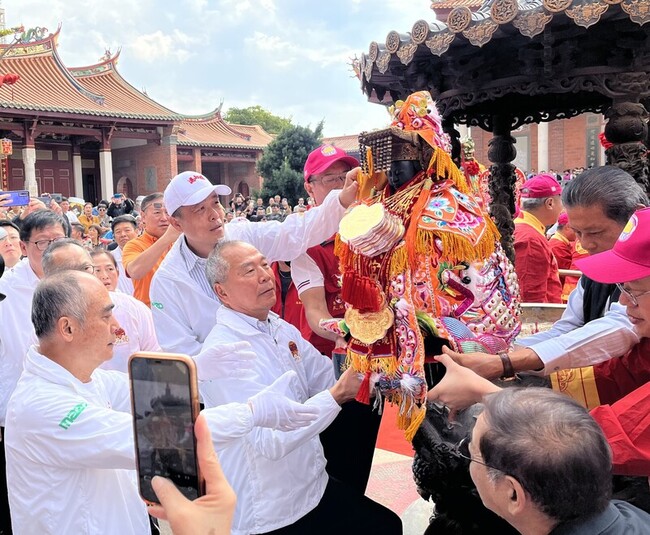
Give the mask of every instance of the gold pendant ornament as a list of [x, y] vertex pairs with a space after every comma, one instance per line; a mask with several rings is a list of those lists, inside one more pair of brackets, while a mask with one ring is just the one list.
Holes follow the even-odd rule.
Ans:
[[352, 336], [359, 341], [365, 344], [371, 344], [383, 338], [387, 334], [388, 330], [394, 323], [394, 315], [391, 309], [387, 305], [378, 312], [361, 313], [352, 307], [346, 310], [344, 318]]

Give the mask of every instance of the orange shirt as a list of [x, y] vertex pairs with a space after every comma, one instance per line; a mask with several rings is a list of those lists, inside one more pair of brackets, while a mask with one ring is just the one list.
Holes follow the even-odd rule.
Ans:
[[80, 224], [84, 225], [86, 234], [88, 231], [90, 226], [94, 224], [100, 225], [100, 221], [98, 217], [96, 216], [87, 217], [85, 214], [80, 214], [82, 215], [78, 216], [78, 220]]
[[[124, 247], [122, 257], [122, 262], [128, 277], [127, 265], [134, 260], [154, 243], [159, 239], [144, 231], [142, 235], [129, 241]], [[133, 296], [150, 307], [150, 300], [149, 293], [151, 281], [156, 271], [167, 254], [173, 245], [173, 242], [164, 253], [160, 256], [152, 269], [141, 279], [132, 279], [134, 290]]]

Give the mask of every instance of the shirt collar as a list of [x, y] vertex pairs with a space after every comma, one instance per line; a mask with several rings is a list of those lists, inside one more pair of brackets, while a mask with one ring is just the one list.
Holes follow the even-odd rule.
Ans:
[[570, 241], [564, 235], [559, 232], [555, 232], [551, 239], [555, 239], [561, 241], [566, 244], [570, 244]]
[[614, 523], [621, 514], [616, 506], [614, 502], [610, 502], [604, 511], [585, 518], [580, 518], [573, 521], [566, 522], [559, 525], [551, 531], [549, 535], [559, 535], [575, 533], [604, 533], [606, 529], [614, 524]]
[[532, 213], [521, 210], [521, 214], [515, 221], [515, 223], [520, 222], [518, 223], [523, 223], [527, 224], [537, 230], [541, 234], [545, 237], [545, 227]]
[[200, 257], [193, 252], [189, 247], [187, 243], [184, 235], [182, 235], [182, 239], [180, 239], [179, 250], [188, 271], [194, 269], [197, 265], [200, 267], [205, 267], [206, 259]]

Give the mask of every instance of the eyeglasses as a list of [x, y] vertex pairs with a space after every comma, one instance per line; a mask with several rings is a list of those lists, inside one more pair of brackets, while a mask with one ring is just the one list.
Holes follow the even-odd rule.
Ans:
[[620, 292], [626, 296], [631, 302], [634, 307], [638, 307], [638, 298], [642, 297], [642, 296], [650, 293], [650, 290], [635, 294], [633, 294], [620, 283], [615, 284], [620, 291]]
[[339, 184], [344, 182], [346, 178], [346, 173], [335, 175], [325, 175], [320, 179], [309, 179], [308, 182], [313, 184], [316, 183], [322, 183], [323, 185], [330, 186], [335, 184]]
[[459, 442], [454, 451], [462, 458], [466, 460], [480, 464], [486, 467], [508, 475], [506, 472], [501, 469], [495, 467], [471, 457], [469, 452], [469, 448], [470, 438], [464, 438]]
[[45, 251], [47, 248], [51, 243], [60, 241], [66, 239], [63, 235], [62, 237], [58, 237], [53, 239], [47, 240], [29, 241], [26, 243], [30, 243], [34, 244], [39, 251]]
[[86, 272], [90, 274], [94, 274], [95, 272], [95, 266], [91, 264], [84, 264], [80, 266], [78, 270]]

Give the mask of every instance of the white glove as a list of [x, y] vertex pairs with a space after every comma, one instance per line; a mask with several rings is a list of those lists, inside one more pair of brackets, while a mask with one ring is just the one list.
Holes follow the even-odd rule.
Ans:
[[244, 379], [253, 377], [253, 369], [256, 356], [249, 342], [245, 341], [240, 341], [206, 348], [200, 353], [193, 357], [197, 370], [198, 379], [202, 381], [207, 380], [230, 378]]
[[320, 412], [317, 407], [303, 405], [286, 397], [290, 383], [297, 378], [296, 372], [292, 370], [283, 374], [269, 386], [250, 398], [248, 402], [253, 414], [254, 426], [265, 427], [283, 431], [288, 431], [307, 426], [317, 418]]

